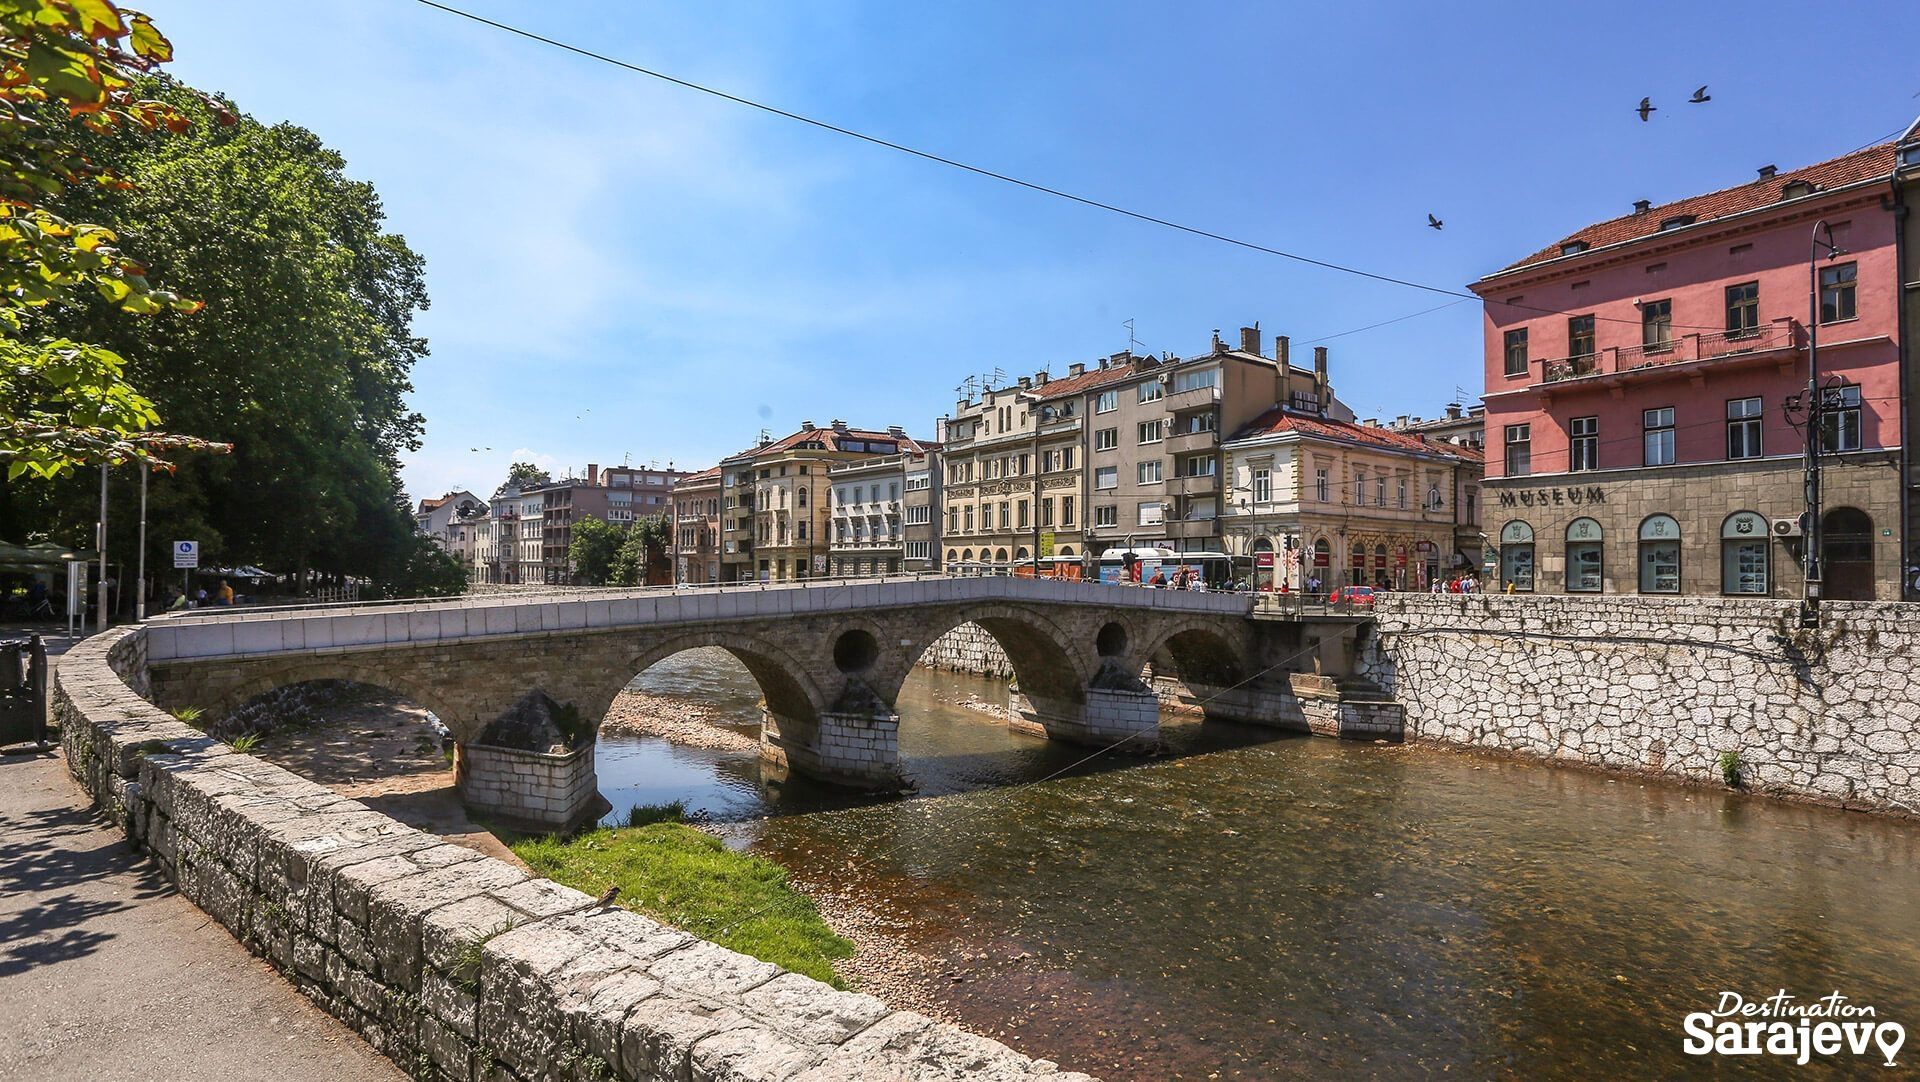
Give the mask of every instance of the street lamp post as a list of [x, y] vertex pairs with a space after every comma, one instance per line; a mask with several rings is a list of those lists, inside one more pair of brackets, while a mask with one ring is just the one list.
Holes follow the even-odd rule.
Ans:
[[1824, 395], [1820, 382], [1818, 343], [1821, 309], [1819, 262], [1823, 249], [1828, 260], [1838, 256], [1843, 251], [1833, 243], [1832, 229], [1824, 218], [1814, 224], [1810, 242], [1809, 265], [1809, 345], [1804, 470], [1805, 526], [1803, 532], [1803, 601], [1801, 609], [1802, 627], [1817, 628], [1822, 591], [1821, 544], [1821, 487], [1820, 464]]

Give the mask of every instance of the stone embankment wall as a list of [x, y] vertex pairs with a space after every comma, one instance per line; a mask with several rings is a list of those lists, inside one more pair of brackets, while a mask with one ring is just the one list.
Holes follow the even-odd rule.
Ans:
[[998, 678], [1010, 678], [1014, 676], [1013, 666], [996, 639], [978, 624], [968, 622], [956, 626], [934, 641], [920, 658], [917, 664], [935, 669], [960, 672]]
[[428, 835], [186, 727], [136, 694], [147, 687], [142, 631], [122, 628], [84, 641], [64, 657], [56, 673], [55, 708], [70, 769], [107, 813], [188, 897], [321, 1005], [415, 1077], [467, 1082], [578, 1082], [614, 1078], [646, 1082], [835, 1082], [968, 1079], [1085, 1081], [994, 1042], [744, 956]]
[[1683, 598], [1387, 594], [1377, 610], [1377, 632], [1362, 650], [1361, 671], [1404, 705], [1408, 737], [1508, 751], [1608, 768], [1720, 783], [1723, 753], [1736, 753], [1746, 785], [1756, 790], [1861, 808], [1912, 812], [1920, 808], [1920, 606], [1871, 602], [1826, 604], [1826, 626], [1816, 633], [1797, 628], [1797, 604], [1775, 600]]

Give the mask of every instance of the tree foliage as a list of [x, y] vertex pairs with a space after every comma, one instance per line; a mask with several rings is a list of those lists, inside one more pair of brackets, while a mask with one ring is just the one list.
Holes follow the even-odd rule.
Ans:
[[505, 486], [516, 486], [523, 489], [551, 483], [551, 477], [548, 471], [530, 462], [515, 462], [510, 467]]
[[574, 522], [568, 556], [573, 568], [576, 584], [591, 586], [608, 585], [615, 561], [630, 531], [602, 520], [589, 517]]
[[[67, 214], [104, 222], [150, 251], [154, 274], [207, 302], [195, 318], [128, 321], [104, 296], [43, 310], [32, 322], [51, 335], [101, 343], [125, 359], [126, 373], [173, 425], [234, 444], [231, 458], [185, 460], [176, 476], [153, 487], [150, 566], [169, 537], [200, 539], [207, 560], [358, 576], [398, 585], [432, 566], [413, 546], [414, 525], [398, 480], [399, 454], [417, 447], [423, 419], [405, 404], [411, 368], [427, 348], [411, 331], [412, 316], [427, 305], [422, 262], [401, 237], [385, 232], [382, 203], [370, 185], [347, 177], [344, 160], [305, 128], [238, 118], [230, 126], [210, 121], [230, 108], [184, 88], [155, 86], [151, 92], [190, 121], [186, 133], [167, 137], [127, 127], [104, 135], [73, 125], [89, 156], [116, 173], [139, 178], [133, 189], [69, 189], [60, 206]], [[0, 537], [26, 524], [52, 524], [57, 536], [84, 541], [93, 515], [84, 481], [52, 485], [43, 498], [0, 498]]]
[[665, 554], [670, 535], [665, 517], [656, 515], [636, 520], [626, 532], [621, 545], [612, 562], [607, 584], [615, 586], [642, 586], [659, 580], [664, 574], [668, 562]]
[[184, 448], [219, 449], [203, 441], [151, 431], [160, 418], [153, 403], [133, 388], [120, 356], [82, 340], [18, 341], [28, 312], [93, 294], [104, 306], [124, 316], [197, 311], [201, 303], [150, 285], [148, 268], [120, 250], [117, 231], [105, 224], [73, 223], [56, 204], [76, 191], [115, 195], [133, 189], [127, 174], [91, 155], [82, 136], [131, 131], [178, 134], [193, 120], [173, 102], [143, 96], [147, 76], [172, 57], [172, 46], [146, 16], [104, 0], [0, 0], [0, 333], [6, 344], [0, 381], [0, 452], [8, 478], [60, 476], [78, 465], [140, 458], [169, 469], [163, 454]]

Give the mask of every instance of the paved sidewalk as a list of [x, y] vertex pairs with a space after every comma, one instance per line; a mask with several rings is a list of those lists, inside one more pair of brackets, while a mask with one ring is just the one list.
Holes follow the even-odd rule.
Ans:
[[393, 1082], [405, 1076], [350, 1031], [317, 1008], [178, 893], [91, 812], [60, 757], [49, 755], [0, 757], [0, 1079], [45, 1082], [152, 1079], [185, 1082], [267, 1079], [273, 1082]]

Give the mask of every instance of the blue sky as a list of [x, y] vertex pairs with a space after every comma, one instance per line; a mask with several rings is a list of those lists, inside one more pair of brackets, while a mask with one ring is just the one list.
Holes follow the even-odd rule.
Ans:
[[[256, 118], [311, 127], [382, 193], [393, 227], [426, 257], [433, 307], [417, 323], [433, 350], [414, 375], [427, 437], [404, 474], [415, 497], [460, 487], [489, 492], [516, 456], [557, 467], [654, 461], [697, 467], [808, 418], [930, 432], [968, 373], [1055, 371], [1126, 347], [1129, 317], [1146, 349], [1187, 354], [1251, 321], [1304, 342], [1433, 307], [1448, 300], [1194, 238], [975, 178], [505, 36], [405, 0], [146, 0], [175, 45], [182, 79], [227, 93]], [[1088, 196], [1299, 253], [1453, 289], [1643, 197], [1660, 202], [1844, 153], [1905, 125], [1920, 109], [1920, 5], [1697, 4], [1606, 10], [1594, 5], [1242, 4], [523, 3], [465, 0], [469, 10], [732, 92]], [[1432, 414], [1479, 379], [1480, 313], [1469, 303], [1329, 342], [1336, 390], [1363, 415]], [[1631, 113], [1643, 93], [1662, 108], [1647, 125]], [[1683, 104], [1698, 83], [1711, 83], [1710, 105]]]

